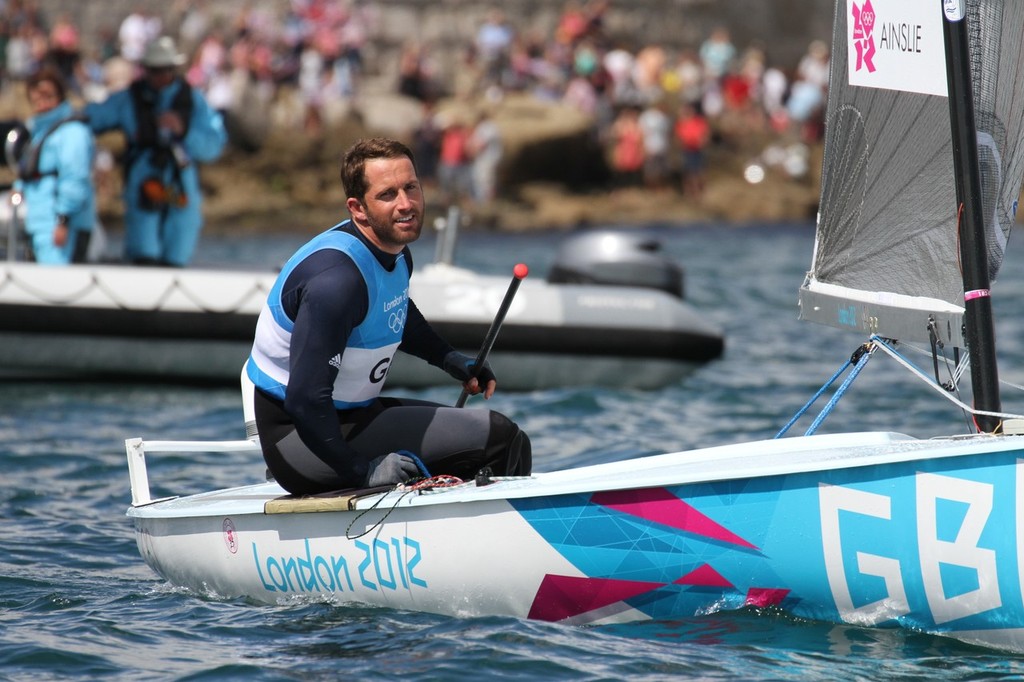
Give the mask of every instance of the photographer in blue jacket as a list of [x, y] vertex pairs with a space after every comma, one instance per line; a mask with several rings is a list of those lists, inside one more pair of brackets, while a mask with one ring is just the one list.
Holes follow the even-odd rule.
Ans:
[[111, 94], [104, 102], [87, 104], [84, 112], [93, 131], [98, 134], [118, 129], [126, 135], [127, 147], [122, 163], [124, 167], [125, 233], [124, 259], [135, 264], [183, 267], [190, 262], [203, 225], [202, 198], [199, 181], [198, 164], [216, 161], [228, 140], [221, 114], [210, 106], [202, 94], [179, 76], [178, 69], [186, 60], [170, 37], [163, 36], [148, 44], [141, 60], [143, 75], [126, 89]]

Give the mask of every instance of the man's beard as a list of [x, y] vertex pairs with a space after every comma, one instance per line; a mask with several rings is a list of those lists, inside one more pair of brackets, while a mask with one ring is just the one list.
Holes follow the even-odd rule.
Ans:
[[414, 230], [402, 229], [402, 224], [396, 224], [388, 217], [381, 217], [366, 209], [366, 214], [368, 225], [381, 243], [387, 246], [404, 246], [418, 239], [422, 228], [422, 215], [418, 213], [414, 214], [412, 224], [416, 225]]

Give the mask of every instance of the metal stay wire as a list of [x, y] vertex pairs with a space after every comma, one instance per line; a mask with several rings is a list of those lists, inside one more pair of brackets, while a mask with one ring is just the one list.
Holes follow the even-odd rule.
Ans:
[[[903, 356], [884, 339], [876, 335], [872, 335], [863, 347], [860, 355], [854, 354], [815, 394], [774, 437], [781, 438], [810, 407], [836, 380], [849, 366], [854, 365], [854, 369], [841, 385], [804, 434], [812, 435], [829, 414], [863, 368], [875, 350], [880, 349], [946, 399], [969, 414], [990, 416], [1002, 419], [1024, 419], [1024, 415], [978, 410], [957, 398]], [[955, 377], [957, 382], [966, 369], [966, 359], [956, 367]], [[1000, 381], [1020, 390], [1024, 388], [1018, 385]]]
[[1024, 419], [1024, 415], [1009, 413], [978, 410], [960, 400], [948, 392], [939, 384], [935, 382], [893, 348], [882, 338], [872, 335], [869, 339], [879, 348], [949, 401], [971, 414], [989, 416], [1005, 419]]

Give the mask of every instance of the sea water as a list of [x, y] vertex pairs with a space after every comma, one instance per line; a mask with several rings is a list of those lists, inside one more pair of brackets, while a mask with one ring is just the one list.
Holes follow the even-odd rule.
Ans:
[[[1024, 658], [899, 629], [870, 629], [801, 620], [769, 610], [722, 613], [670, 622], [578, 627], [500, 617], [463, 619], [385, 609], [303, 602], [277, 606], [203, 598], [164, 583], [141, 560], [125, 510], [131, 500], [123, 442], [126, 437], [181, 439], [241, 438], [243, 432], [239, 394], [233, 388], [81, 383], [0, 383], [0, 679], [7, 680], [295, 680], [330, 679], [477, 680], [481, 679], [656, 680], [679, 678], [734, 680], [963, 680], [1024, 678]], [[860, 336], [797, 321], [796, 293], [810, 262], [814, 232], [810, 225], [652, 227], [648, 231], [685, 264], [687, 299], [726, 331], [726, 355], [656, 392], [591, 387], [497, 394], [489, 404], [519, 422], [532, 436], [536, 470], [549, 470], [773, 436], [864, 340]], [[884, 357], [876, 357], [821, 428], [821, 432], [869, 429], [900, 431], [918, 436], [964, 432], [965, 417]], [[149, 467], [155, 493], [188, 493], [260, 480], [263, 462], [244, 455], [198, 454], [153, 457]], [[562, 234], [514, 235], [466, 233], [457, 245], [456, 262], [483, 272], [509, 274], [517, 261], [529, 264], [533, 276], [544, 276]], [[1011, 239], [1011, 257], [994, 288], [1002, 379], [1024, 384], [1024, 264], [1014, 265]], [[200, 261], [277, 267], [305, 236], [205, 239]], [[460, 393], [455, 384], [405, 394], [453, 404]], [[418, 264], [433, 259], [433, 238], [427, 235], [414, 249]], [[1024, 411], [1018, 391], [1006, 389], [1004, 410]], [[811, 420], [806, 416], [793, 430], [802, 433]]]

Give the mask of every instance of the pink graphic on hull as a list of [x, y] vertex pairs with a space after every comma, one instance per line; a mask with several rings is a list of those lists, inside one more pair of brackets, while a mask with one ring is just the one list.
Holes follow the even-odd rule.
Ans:
[[[573, 576], [547, 574], [542, 578], [527, 617], [552, 622], [573, 619], [590, 613], [595, 620], [601, 617], [601, 609], [622, 602], [628, 606], [629, 600], [669, 588], [666, 595], [696, 589], [702, 591], [708, 590], [741, 596], [746, 606], [761, 607], [779, 605], [790, 593], [789, 589], [768, 587], [739, 587], [708, 563], [700, 563], [680, 577], [668, 583], [603, 577]], [[710, 518], [664, 488], [609, 491], [592, 494], [589, 501], [611, 510], [696, 535], [711, 541], [726, 543], [734, 547], [761, 551], [757, 547]], [[688, 563], [688, 558], [680, 557], [682, 564]]]
[[707, 564], [705, 564], [676, 580], [674, 584], [688, 585], [704, 587], [734, 588], [734, 586], [712, 567]]
[[790, 591], [789, 589], [774, 588], [750, 588], [747, 593], [746, 600], [746, 605], [759, 608], [763, 608], [776, 605], [781, 604]]
[[[529, 619], [555, 622], [575, 617], [644, 594], [656, 591], [667, 586], [661, 583], [600, 578], [564, 576], [548, 574], [542, 580], [528, 614]], [[710, 566], [706, 564], [676, 580], [673, 584], [734, 589], [733, 585]], [[759, 608], [780, 605], [789, 593], [790, 589], [750, 587], [747, 591], [744, 605]]]
[[663, 587], [661, 583], [656, 583], [598, 578], [549, 575], [544, 576], [527, 618], [552, 622], [558, 621], [597, 609]]
[[591, 497], [591, 502], [631, 515], [708, 538], [753, 549], [757, 549], [754, 545], [728, 530], [663, 488], [613, 491], [596, 493]]
[[856, 62], [855, 71], [859, 71], [865, 67], [869, 73], [874, 73], [876, 69], [873, 60], [876, 51], [873, 34], [873, 29], [876, 22], [876, 16], [871, 0], [866, 0], [859, 8], [856, 2], [852, 6], [853, 32], [853, 42], [856, 52]]

